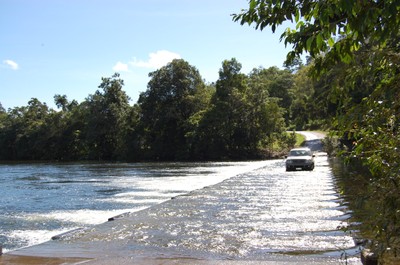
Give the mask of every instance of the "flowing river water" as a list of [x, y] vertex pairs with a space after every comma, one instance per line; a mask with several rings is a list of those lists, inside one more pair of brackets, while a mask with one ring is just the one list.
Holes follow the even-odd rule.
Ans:
[[175, 196], [218, 183], [232, 176], [263, 166], [264, 162], [244, 162], [226, 163], [170, 163], [104, 164], [53, 164], [40, 163], [30, 164], [0, 164], [0, 244], [5, 252], [41, 243], [50, 240], [52, 236], [79, 228], [84, 228], [103, 223], [113, 216], [128, 212], [135, 212], [158, 204]]
[[[351, 215], [338, 191], [329, 160], [324, 153], [317, 153], [315, 171], [285, 172], [284, 160], [276, 160], [251, 162], [213, 163], [86, 164], [20, 164], [0, 166], [1, 181], [0, 243], [7, 254], [32, 256], [75, 257], [95, 259], [94, 264], [113, 264], [110, 259], [124, 265], [131, 259], [150, 258], [220, 261], [257, 261], [292, 262], [298, 264], [360, 264], [359, 249], [355, 244], [351, 234], [340, 229], [347, 226]], [[75, 231], [64, 235], [49, 240], [52, 236], [71, 230]], [[19, 248], [41, 243], [48, 240], [48, 242], [29, 248]], [[107, 222], [111, 216], [118, 216]]]

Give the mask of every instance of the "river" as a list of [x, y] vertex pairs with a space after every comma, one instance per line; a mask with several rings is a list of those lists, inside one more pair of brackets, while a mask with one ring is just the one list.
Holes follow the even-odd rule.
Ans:
[[78, 228], [83, 228], [102, 223], [106, 221], [111, 217], [119, 214], [141, 210], [160, 203], [180, 194], [185, 194], [191, 191], [215, 184], [235, 175], [263, 166], [266, 162], [241, 162], [233, 163], [136, 163], [132, 164], [112, 163], [108, 164], [92, 163], [81, 164], [73, 163], [69, 164], [61, 163], [24, 163], [0, 164], [0, 244], [4, 252], [41, 243], [50, 240], [52, 236]]

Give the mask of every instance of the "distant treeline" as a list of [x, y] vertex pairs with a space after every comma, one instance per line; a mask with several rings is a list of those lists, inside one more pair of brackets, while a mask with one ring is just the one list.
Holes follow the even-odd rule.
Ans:
[[322, 126], [328, 114], [329, 108], [323, 98], [311, 83], [306, 74], [306, 68], [300, 63], [284, 70], [275, 67], [253, 69], [248, 75], [241, 73], [241, 64], [235, 59], [225, 60], [219, 72], [219, 79], [214, 83], [206, 84], [197, 69], [180, 58], [149, 74], [150, 78], [147, 90], [141, 94], [137, 103], [132, 106], [129, 98], [123, 89], [124, 83], [117, 73], [109, 78], [102, 78], [98, 90], [79, 103], [75, 100], [69, 101], [66, 95], [54, 95], [57, 110], [52, 109], [34, 97], [29, 101], [27, 106], [13, 108], [6, 111], [0, 106], [0, 160], [123, 160], [127, 161], [150, 160], [210, 160], [233, 159], [254, 159], [269, 156], [275, 149], [284, 149], [293, 145], [293, 138], [287, 136], [286, 129], [299, 129]]

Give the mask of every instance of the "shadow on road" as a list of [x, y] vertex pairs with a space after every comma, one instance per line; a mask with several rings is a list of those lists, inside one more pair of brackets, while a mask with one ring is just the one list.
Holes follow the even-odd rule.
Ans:
[[305, 146], [311, 149], [311, 151], [316, 152], [318, 151], [319, 152], [323, 151], [323, 144], [321, 139], [315, 139], [313, 140], [309, 140], [304, 142], [304, 146]]

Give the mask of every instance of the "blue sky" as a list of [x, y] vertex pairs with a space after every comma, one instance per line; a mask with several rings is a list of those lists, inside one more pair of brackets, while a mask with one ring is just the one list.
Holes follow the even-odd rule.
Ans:
[[[97, 90], [102, 77], [109, 77], [117, 71], [125, 82], [124, 89], [132, 99], [131, 104], [136, 102], [140, 93], [147, 90], [148, 74], [175, 58], [182, 58], [197, 68], [204, 79], [209, 83], [217, 80], [222, 61], [234, 57], [243, 65], [242, 72], [247, 74], [255, 67], [282, 66], [288, 49], [279, 41], [280, 33], [273, 34], [270, 30], [258, 31], [251, 26], [243, 26], [232, 21], [231, 15], [248, 6], [248, 0], [0, 0], [0, 70], [0, 102], [6, 109], [18, 106], [26, 106], [28, 101], [34, 97], [54, 108], [53, 98], [55, 94], [67, 95], [69, 100], [76, 99], [79, 103]], [[282, 26], [281, 33], [286, 28]]]

